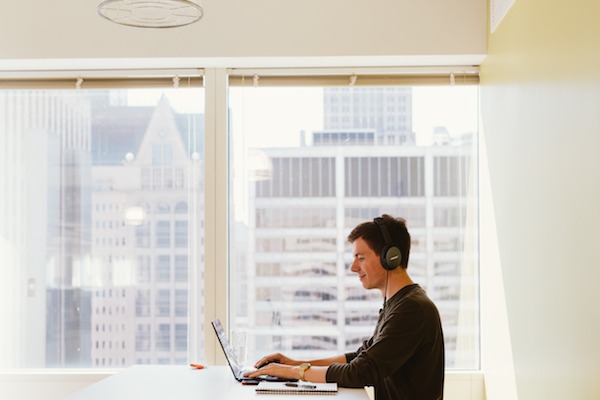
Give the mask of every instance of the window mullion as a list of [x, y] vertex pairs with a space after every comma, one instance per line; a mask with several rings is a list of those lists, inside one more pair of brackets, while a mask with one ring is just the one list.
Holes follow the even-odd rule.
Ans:
[[225, 69], [207, 69], [205, 77], [205, 94], [206, 98], [205, 121], [205, 206], [204, 219], [205, 249], [204, 266], [205, 270], [204, 279], [204, 299], [196, 299], [197, 304], [204, 302], [204, 321], [198, 321], [194, 337], [199, 338], [204, 334], [205, 352], [203, 359], [212, 364], [225, 362], [222, 353], [218, 351], [214, 333], [209, 322], [215, 318], [220, 318], [227, 330], [228, 287], [227, 283], [228, 265], [228, 220], [227, 216], [228, 192], [228, 186], [227, 105], [227, 74]]

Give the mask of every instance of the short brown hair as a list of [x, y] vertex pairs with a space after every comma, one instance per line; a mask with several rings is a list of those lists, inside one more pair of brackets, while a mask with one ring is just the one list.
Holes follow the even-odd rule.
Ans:
[[[386, 226], [392, 239], [393, 243], [399, 247], [402, 254], [402, 260], [400, 264], [403, 268], [407, 268], [408, 264], [411, 244], [411, 238], [406, 225], [406, 221], [402, 218], [396, 218], [384, 213], [381, 217]], [[374, 221], [366, 221], [355, 227], [350, 233], [347, 238], [348, 242], [353, 243], [357, 238], [362, 238], [373, 251], [380, 254], [386, 243], [380, 228]]]

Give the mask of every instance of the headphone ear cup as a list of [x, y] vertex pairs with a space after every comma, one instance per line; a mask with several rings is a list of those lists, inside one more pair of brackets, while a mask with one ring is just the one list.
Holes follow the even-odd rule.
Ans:
[[401, 264], [402, 260], [402, 254], [400, 249], [393, 241], [382, 217], [378, 217], [374, 219], [374, 223], [378, 226], [384, 239], [385, 243], [380, 253], [380, 258], [382, 266], [387, 270], [392, 270], [396, 268]]
[[391, 244], [393, 245], [385, 245], [380, 254], [381, 263], [383, 267], [387, 270], [392, 270], [398, 267], [401, 263], [402, 259], [402, 255], [400, 250], [398, 246]]

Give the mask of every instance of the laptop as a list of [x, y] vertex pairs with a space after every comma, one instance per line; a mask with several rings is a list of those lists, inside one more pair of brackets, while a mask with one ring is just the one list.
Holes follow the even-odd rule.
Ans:
[[220, 344], [223, 350], [228, 363], [236, 380], [245, 384], [258, 384], [259, 381], [273, 381], [278, 382], [297, 381], [297, 379], [291, 379], [283, 378], [267, 375], [263, 375], [253, 378], [245, 377], [244, 374], [256, 370], [256, 368], [243, 366], [239, 363], [232, 345], [231, 345], [219, 319], [214, 319], [211, 323]]

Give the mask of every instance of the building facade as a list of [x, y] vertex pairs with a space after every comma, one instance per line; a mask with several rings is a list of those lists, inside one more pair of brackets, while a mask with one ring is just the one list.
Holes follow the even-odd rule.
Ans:
[[372, 333], [383, 301], [378, 291], [365, 291], [349, 268], [353, 258], [345, 237], [355, 225], [385, 213], [405, 218], [412, 236], [409, 272], [412, 278], [424, 287], [439, 308], [444, 324], [448, 367], [478, 364], [478, 281], [476, 161], [473, 151], [474, 135], [456, 142], [448, 136], [440, 146], [415, 146], [410, 121], [411, 89], [378, 88], [348, 89], [325, 89], [324, 130], [313, 132], [311, 144], [298, 147], [259, 149], [271, 160], [269, 178], [250, 183], [250, 220], [247, 233], [248, 257], [244, 260], [247, 270], [247, 326], [256, 334], [250, 350], [255, 357], [278, 349], [301, 359], [325, 357], [354, 350]]
[[[201, 266], [202, 220], [192, 216], [201, 215], [200, 201], [203, 197], [201, 147], [198, 143], [185, 142], [175, 114], [164, 96], [155, 108], [140, 110], [146, 117], [140, 117], [142, 131], [138, 136], [129, 131], [130, 147], [122, 147], [116, 141], [117, 151], [113, 148], [105, 154], [96, 153], [96, 164], [92, 169], [93, 190], [92, 195], [92, 276], [88, 277], [93, 287], [91, 305], [91, 359], [93, 367], [111, 367], [135, 364], [185, 364], [188, 358], [188, 325], [189, 271], [190, 265]], [[97, 136], [97, 148], [102, 148], [103, 142], [113, 143], [114, 130]], [[129, 125], [122, 119], [120, 125], [133, 129], [135, 125]], [[108, 111], [113, 115], [119, 112], [117, 108]]]

